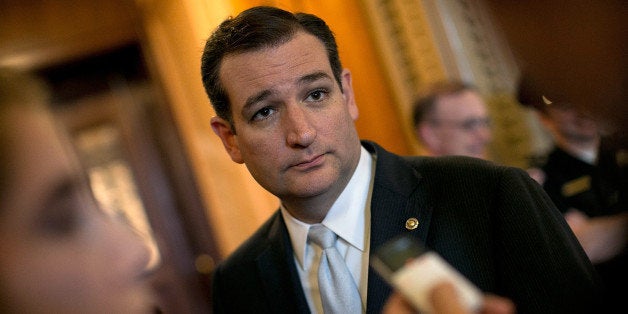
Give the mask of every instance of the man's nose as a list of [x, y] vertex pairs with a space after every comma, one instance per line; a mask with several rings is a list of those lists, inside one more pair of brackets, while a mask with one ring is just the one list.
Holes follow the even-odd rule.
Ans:
[[481, 119], [477, 119], [473, 125], [471, 129], [474, 134], [479, 138], [486, 142], [490, 141], [492, 138], [492, 122], [490, 118], [483, 118]]
[[286, 113], [283, 117], [283, 121], [285, 128], [287, 145], [291, 147], [308, 147], [315, 139], [317, 134], [306, 108], [299, 104], [286, 105]]
[[492, 133], [491, 126], [489, 125], [483, 125], [476, 129], [476, 132], [480, 138], [484, 140], [486, 142], [490, 141], [492, 138]]

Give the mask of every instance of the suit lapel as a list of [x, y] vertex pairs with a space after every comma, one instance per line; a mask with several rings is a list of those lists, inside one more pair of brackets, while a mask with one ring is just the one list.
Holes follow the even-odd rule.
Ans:
[[[421, 177], [411, 165], [401, 157], [391, 154], [372, 142], [362, 141], [363, 146], [376, 156], [376, 169], [371, 206], [371, 227], [370, 248], [371, 252], [388, 240], [404, 232], [411, 232], [425, 242], [431, 215], [431, 207], [428, 202], [426, 186], [418, 184]], [[290, 242], [289, 235], [281, 214], [277, 212], [274, 216], [272, 225], [268, 234], [268, 247], [257, 258], [258, 273], [262, 279], [265, 296], [269, 303], [272, 312], [310, 313], [303, 291], [293, 258], [293, 250]], [[369, 267], [367, 302], [367, 313], [381, 313], [381, 310], [391, 291], [390, 286]], [[418, 218], [419, 226], [413, 230], [406, 229], [405, 225], [408, 218]]]
[[270, 304], [271, 312], [276, 313], [309, 313], [309, 308], [302, 289], [300, 281], [293, 258], [293, 250], [289, 239], [289, 235], [281, 214], [278, 211], [273, 218], [273, 223], [268, 234], [269, 243], [268, 248], [258, 256], [257, 261], [258, 273], [262, 280], [265, 297]]
[[[364, 147], [376, 156], [376, 169], [371, 206], [371, 228], [370, 247], [371, 253], [385, 242], [400, 234], [410, 232], [425, 241], [431, 215], [431, 208], [427, 201], [426, 188], [419, 184], [421, 177], [411, 165], [401, 157], [391, 154], [374, 143], [363, 141]], [[383, 305], [391, 292], [390, 286], [369, 267], [367, 306], [367, 313], [380, 313]], [[418, 228], [411, 230], [406, 229], [406, 221], [410, 218], [416, 218], [419, 222]]]

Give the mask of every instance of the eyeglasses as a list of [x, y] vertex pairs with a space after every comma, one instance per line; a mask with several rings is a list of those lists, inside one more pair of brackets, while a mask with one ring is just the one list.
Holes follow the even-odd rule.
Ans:
[[434, 125], [440, 126], [451, 127], [459, 129], [465, 131], [473, 131], [477, 130], [481, 128], [490, 128], [492, 124], [491, 118], [472, 118], [463, 120], [441, 119], [436, 119], [428, 120], [428, 122]]

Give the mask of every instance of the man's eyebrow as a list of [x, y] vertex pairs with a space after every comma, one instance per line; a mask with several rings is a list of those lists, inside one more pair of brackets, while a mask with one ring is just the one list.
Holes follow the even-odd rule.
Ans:
[[243, 110], [245, 110], [249, 107], [258, 102], [262, 101], [266, 98], [272, 94], [271, 90], [264, 90], [260, 92], [247, 98], [247, 99], [244, 105]]
[[[272, 90], [264, 90], [260, 92], [247, 98], [243, 108], [244, 110], [249, 107], [258, 102], [260, 102], [272, 94]], [[327, 73], [320, 71], [322, 72], [317, 72], [305, 75], [299, 79], [298, 84], [305, 84], [310, 83], [316, 81], [320, 79], [332, 79]]]
[[327, 73], [320, 71], [322, 72], [317, 72], [306, 75], [300, 78], [299, 81], [300, 84], [304, 84], [316, 81], [317, 80], [326, 78], [327, 79], [331, 79], [331, 78]]

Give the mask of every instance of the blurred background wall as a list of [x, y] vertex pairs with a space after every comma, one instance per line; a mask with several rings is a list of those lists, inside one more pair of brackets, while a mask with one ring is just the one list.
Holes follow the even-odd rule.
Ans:
[[[496, 24], [507, 40], [510, 47], [515, 54], [521, 70], [525, 72], [540, 91], [561, 93], [565, 100], [589, 111], [613, 131], [628, 134], [628, 18], [628, 2], [620, 0], [589, 1], [583, 0], [568, 1], [564, 0], [542, 1], [510, 1], [486, 0], [487, 4]], [[621, 143], [625, 148], [628, 143]]]

